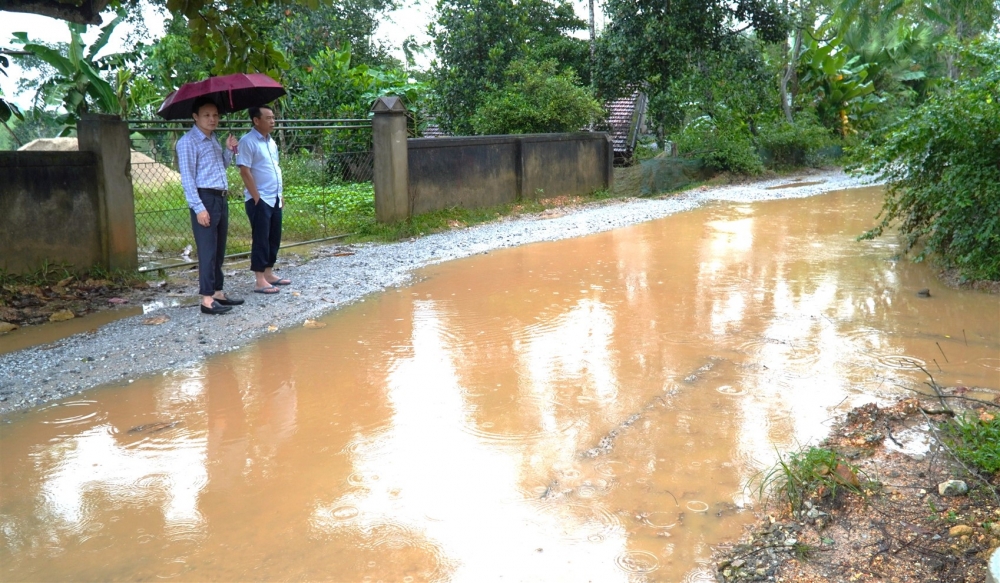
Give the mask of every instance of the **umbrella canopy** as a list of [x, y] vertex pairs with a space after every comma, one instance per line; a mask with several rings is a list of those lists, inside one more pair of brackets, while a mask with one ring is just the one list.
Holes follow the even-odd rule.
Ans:
[[245, 74], [240, 73], [213, 77], [201, 81], [184, 84], [177, 90], [169, 94], [157, 112], [162, 118], [170, 120], [191, 119], [193, 102], [201, 97], [208, 97], [217, 105], [220, 114], [243, 110], [264, 105], [286, 94], [282, 86], [267, 75], [259, 73]]

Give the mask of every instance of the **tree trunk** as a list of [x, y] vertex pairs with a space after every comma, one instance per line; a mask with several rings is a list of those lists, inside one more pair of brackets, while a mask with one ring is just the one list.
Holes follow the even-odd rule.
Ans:
[[[957, 54], [947, 56], [947, 70], [949, 78], [954, 81], [958, 80], [959, 74], [957, 63]], [[960, 46], [963, 43], [965, 34], [964, 27], [964, 21], [960, 12], [956, 19], [956, 38]]]
[[[589, 47], [590, 57], [589, 61], [590, 69], [590, 84], [592, 91], [596, 86], [596, 40], [595, 17], [595, 0], [589, 0]], [[594, 121], [592, 118], [587, 126], [589, 131], [593, 131], [594, 127]]]
[[788, 123], [793, 123], [792, 102], [794, 98], [794, 94], [790, 94], [788, 86], [796, 72], [798, 57], [801, 49], [803, 33], [801, 22], [796, 27], [795, 32], [795, 36], [793, 44], [784, 73], [781, 78], [779, 91], [782, 104], [782, 108]]
[[62, 2], [58, 0], [0, 0], [0, 11], [7, 11], [41, 15], [74, 23], [97, 25], [102, 21], [100, 14], [109, 4], [109, 0], [85, 0], [81, 2]]
[[594, 0], [589, 0], [589, 30], [590, 69], [590, 74], [591, 86], [594, 86], [595, 72], [596, 65], [595, 61], [596, 43], [595, 12], [595, 7]]

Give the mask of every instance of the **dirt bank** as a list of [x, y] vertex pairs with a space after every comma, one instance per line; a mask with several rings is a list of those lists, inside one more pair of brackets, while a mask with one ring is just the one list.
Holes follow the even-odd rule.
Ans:
[[139, 376], [193, 364], [215, 353], [234, 350], [268, 333], [296, 326], [372, 294], [411, 281], [415, 270], [427, 265], [529, 243], [576, 237], [652, 220], [718, 200], [746, 202], [811, 196], [829, 191], [862, 186], [864, 182], [837, 171], [811, 172], [808, 186], [767, 190], [771, 187], [802, 181], [803, 176], [789, 176], [756, 183], [702, 188], [665, 198], [615, 200], [605, 204], [568, 209], [563, 213], [510, 218], [397, 243], [353, 245], [348, 251], [337, 245], [315, 249], [308, 261], [290, 266], [287, 251], [278, 265], [281, 274], [294, 282], [275, 297], [252, 293], [252, 280], [245, 268], [238, 271], [227, 265], [227, 291], [245, 298], [247, 303], [224, 317], [205, 317], [191, 304], [177, 305], [179, 299], [196, 295], [194, 280], [163, 288], [153, 285], [152, 289], [137, 292], [142, 299], [165, 306], [155, 312], [131, 317], [47, 345], [0, 355], [0, 412], [2, 416], [105, 384], [126, 384]]
[[[983, 478], [974, 476], [943, 447], [936, 425], [947, 417], [937, 400], [911, 398], [883, 408], [872, 403], [852, 410], [836, 425], [822, 446], [841, 454], [855, 469], [843, 483], [855, 480], [856, 489], [844, 487], [832, 495], [829, 490], [811, 493], [801, 505], [793, 506], [785, 498], [773, 497], [755, 511], [759, 519], [739, 542], [716, 550], [719, 582], [770, 581], [805, 583], [822, 582], [985, 582], [988, 555], [1000, 545], [1000, 474]], [[1000, 392], [970, 412], [975, 415], [1000, 415]], [[939, 485], [953, 479], [964, 480], [970, 491], [960, 495], [941, 495]], [[951, 390], [951, 396], [961, 399], [961, 391]]]

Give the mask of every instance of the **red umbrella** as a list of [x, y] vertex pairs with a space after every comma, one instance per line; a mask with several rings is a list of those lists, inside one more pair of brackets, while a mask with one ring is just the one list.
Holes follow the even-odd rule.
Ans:
[[229, 75], [213, 77], [200, 81], [184, 84], [177, 90], [169, 94], [157, 112], [162, 118], [170, 120], [191, 119], [192, 113], [192, 106], [196, 99], [207, 96], [217, 105], [220, 114], [243, 110], [264, 105], [286, 94], [283, 87], [267, 75], [259, 73], [246, 74], [238, 73]]

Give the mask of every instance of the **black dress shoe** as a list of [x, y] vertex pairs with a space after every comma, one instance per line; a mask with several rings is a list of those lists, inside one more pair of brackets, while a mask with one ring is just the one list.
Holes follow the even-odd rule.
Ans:
[[224, 306], [231, 306], [242, 305], [245, 300], [241, 298], [229, 297], [228, 294], [224, 294], [224, 298], [214, 298], [214, 301]]
[[217, 300], [212, 302], [212, 306], [208, 307], [203, 304], [200, 306], [202, 314], [218, 315], [227, 313], [232, 310], [232, 307], [220, 305], [219, 301]]

